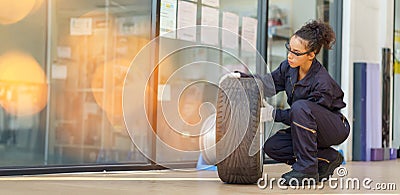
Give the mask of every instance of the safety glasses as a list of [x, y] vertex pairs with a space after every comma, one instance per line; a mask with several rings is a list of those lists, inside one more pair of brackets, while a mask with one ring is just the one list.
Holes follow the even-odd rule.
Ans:
[[312, 51], [303, 52], [303, 53], [296, 52], [291, 50], [289, 42], [286, 42], [285, 45], [286, 48], [288, 52], [289, 52], [297, 56], [301, 56], [309, 53]]

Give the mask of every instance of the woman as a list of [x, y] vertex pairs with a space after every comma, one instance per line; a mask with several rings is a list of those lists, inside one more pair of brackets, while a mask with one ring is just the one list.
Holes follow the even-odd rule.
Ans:
[[[316, 58], [322, 47], [330, 49], [335, 40], [335, 35], [332, 29], [329, 25], [319, 21], [310, 21], [296, 31], [285, 45], [288, 51], [287, 60], [283, 61], [278, 68], [271, 73], [275, 86], [276, 92], [285, 90], [290, 108], [285, 110], [277, 109], [273, 110], [272, 106], [266, 106], [266, 110], [262, 117], [266, 117], [272, 119], [273, 112], [275, 111], [275, 121], [284, 123], [291, 126], [290, 128], [279, 131], [267, 140], [264, 146], [264, 150], [267, 155], [276, 160], [282, 162], [292, 165], [292, 170], [282, 175], [288, 185], [292, 185], [291, 179], [295, 179], [293, 185], [301, 185], [305, 181], [309, 181], [309, 178], [321, 181], [327, 180], [332, 173], [343, 162], [343, 156], [330, 146], [340, 144], [347, 139], [349, 132], [349, 125], [347, 120], [339, 111], [347, 105], [343, 101], [343, 92], [340, 87], [332, 78], [327, 71]], [[264, 76], [255, 76], [266, 82], [268, 74]], [[241, 77], [250, 76], [243, 73], [239, 73]]]

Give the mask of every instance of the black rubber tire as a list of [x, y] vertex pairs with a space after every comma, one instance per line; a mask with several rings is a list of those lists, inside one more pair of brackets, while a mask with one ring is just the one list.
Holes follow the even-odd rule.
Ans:
[[[252, 184], [257, 182], [262, 175], [263, 164], [261, 149], [255, 155], [249, 156], [251, 144], [255, 141], [260, 142], [261, 136], [258, 132], [260, 123], [260, 113], [262, 90], [260, 89], [261, 83], [258, 79], [250, 78], [245, 78], [235, 79], [227, 78], [221, 84], [218, 94], [216, 124], [216, 156], [218, 161], [217, 166], [218, 174], [221, 180], [226, 183], [237, 184]], [[248, 114], [243, 114], [243, 111], [247, 111]], [[240, 94], [237, 90], [241, 90]]]

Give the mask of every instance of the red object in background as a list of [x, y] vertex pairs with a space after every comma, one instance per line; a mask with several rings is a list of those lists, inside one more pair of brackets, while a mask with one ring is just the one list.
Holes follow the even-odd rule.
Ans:
[[279, 19], [269, 19], [268, 22], [268, 26], [281, 26], [282, 24], [281, 20]]

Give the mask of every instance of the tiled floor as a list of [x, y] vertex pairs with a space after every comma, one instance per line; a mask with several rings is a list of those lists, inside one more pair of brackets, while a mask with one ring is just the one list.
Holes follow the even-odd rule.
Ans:
[[[100, 195], [105, 194], [138, 194], [142, 195], [159, 194], [204, 194], [208, 195], [219, 194], [280, 194], [284, 193], [307, 194], [315, 193], [320, 194], [332, 193], [339, 194], [355, 194], [375, 193], [384, 194], [388, 193], [393, 194], [400, 194], [400, 159], [396, 160], [375, 162], [349, 162], [340, 169], [340, 174], [347, 173], [346, 176], [341, 177], [337, 173], [333, 176], [333, 180], [314, 186], [306, 186], [305, 189], [286, 189], [279, 186], [275, 180], [272, 186], [269, 185], [273, 178], [278, 179], [282, 173], [291, 170], [289, 166], [282, 164], [264, 165], [264, 171], [268, 176], [268, 185], [265, 189], [261, 189], [258, 185], [235, 185], [225, 184], [220, 181], [215, 171], [200, 171], [186, 170], [184, 171], [172, 170], [137, 172], [117, 172], [97, 173], [63, 174], [9, 177], [0, 177], [0, 194], [27, 194], [31, 195], [42, 194], [68, 194], [77, 195], [83, 194], [87, 195], [92, 194]], [[393, 190], [377, 190], [378, 186], [389, 188], [397, 187]], [[360, 181], [360, 189], [351, 189]]]

